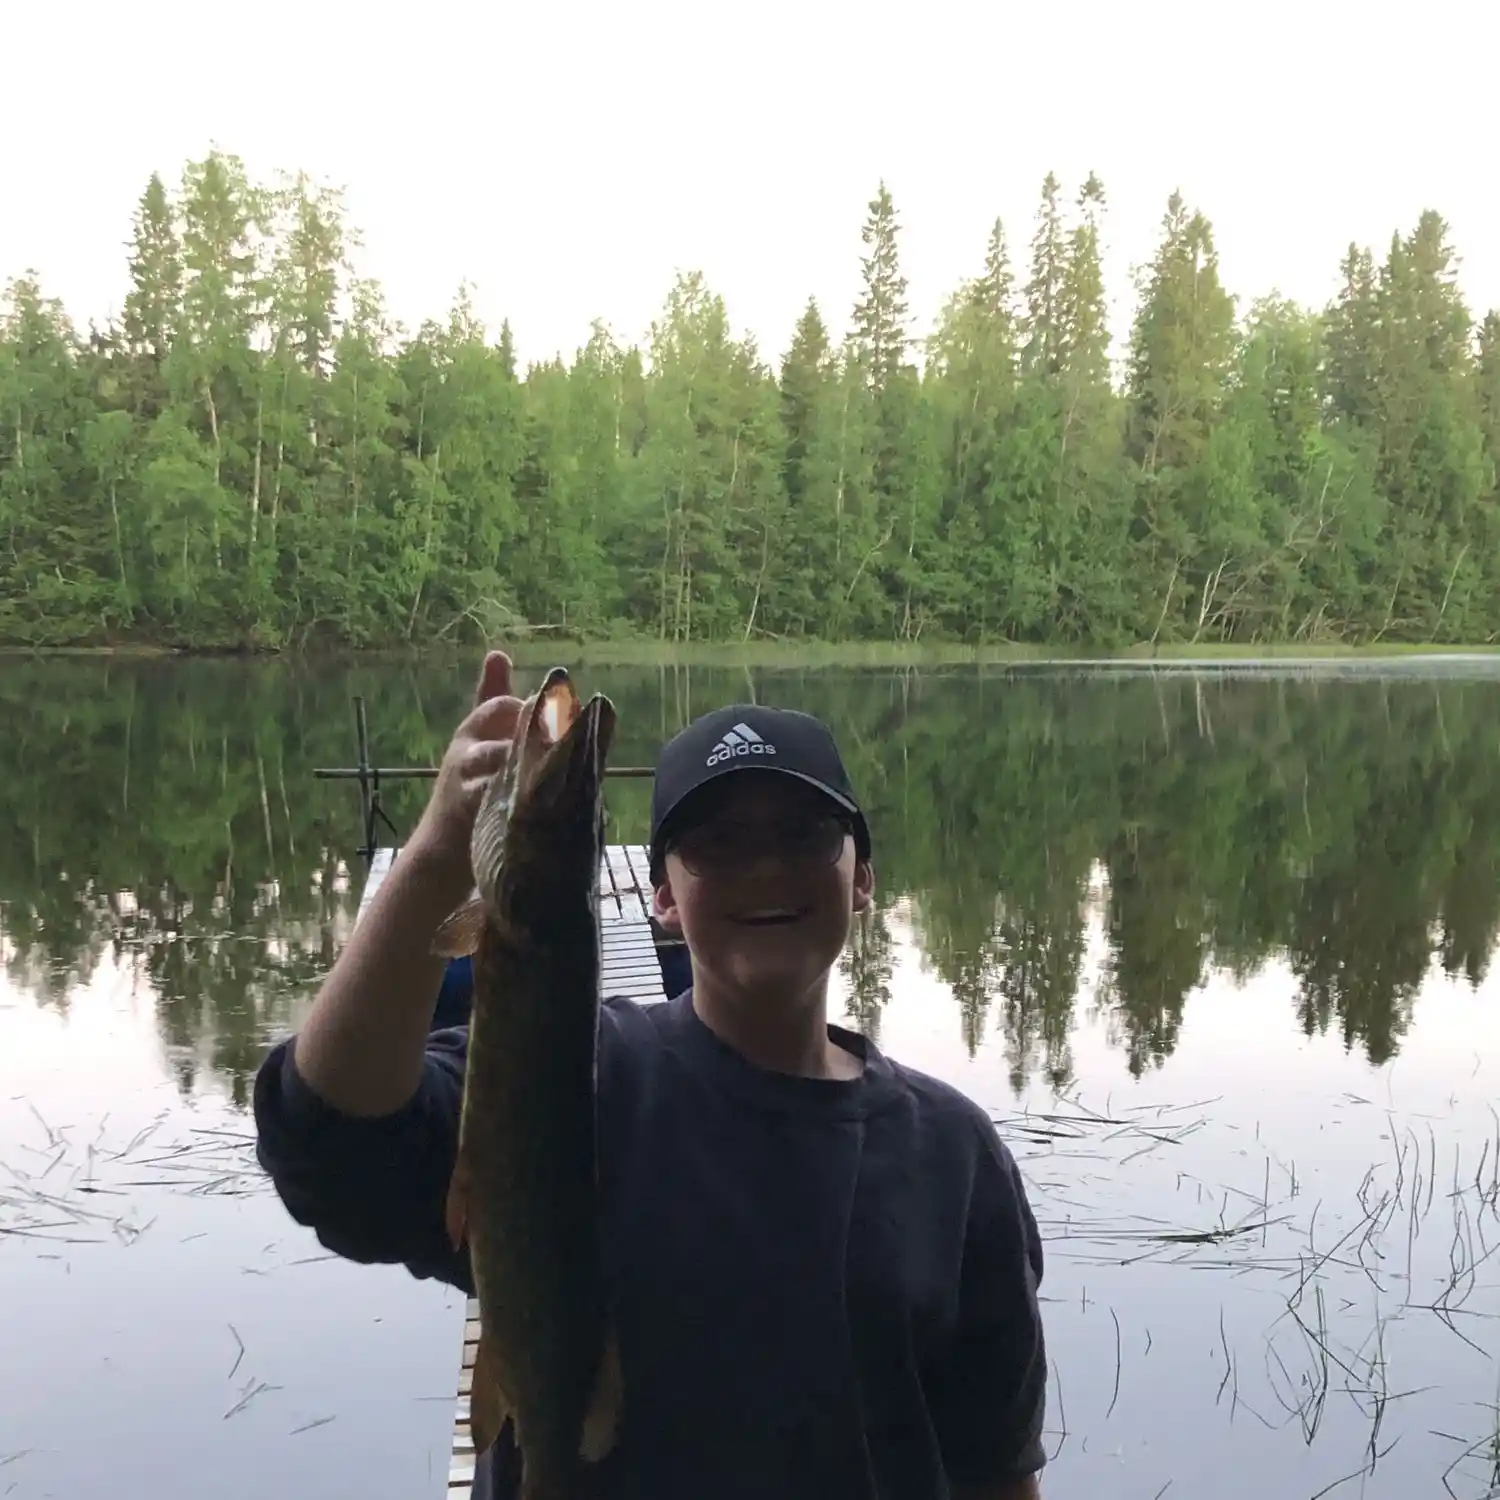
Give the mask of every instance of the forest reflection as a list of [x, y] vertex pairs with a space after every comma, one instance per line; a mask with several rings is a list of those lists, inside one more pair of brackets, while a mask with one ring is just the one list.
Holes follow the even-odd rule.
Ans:
[[[1477, 986], [1489, 965], [1500, 921], [1500, 780], [1495, 767], [1493, 684], [1454, 677], [1345, 679], [956, 670], [761, 672], [616, 668], [586, 674], [621, 710], [620, 762], [648, 760], [663, 737], [697, 711], [750, 696], [817, 711], [835, 726], [874, 829], [880, 899], [856, 930], [843, 964], [851, 1012], [877, 1034], [904, 934], [954, 998], [954, 1042], [972, 1053], [986, 1037], [1003, 1044], [1016, 1089], [1037, 1075], [1061, 1086], [1071, 1077], [1070, 1039], [1081, 1013], [1100, 1014], [1136, 1076], [1172, 1055], [1188, 996], [1217, 970], [1242, 980], [1277, 958], [1293, 973], [1286, 1023], [1309, 1034], [1332, 1030], [1378, 1065], [1397, 1053], [1432, 965]], [[356, 796], [348, 786], [315, 781], [312, 768], [351, 760], [353, 694], [366, 697], [379, 760], [400, 765], [434, 760], [465, 705], [470, 669], [424, 665], [10, 660], [0, 678], [0, 952], [9, 981], [40, 1005], [64, 1010], [108, 955], [149, 983], [170, 1065], [185, 1091], [209, 1068], [241, 1103], [258, 1060], [330, 963], [353, 917], [362, 876]], [[611, 839], [643, 836], [647, 784], [611, 787]], [[426, 789], [411, 783], [388, 799], [397, 827], [409, 827]], [[1106, 951], [1101, 972], [1084, 976], [1091, 926]]]

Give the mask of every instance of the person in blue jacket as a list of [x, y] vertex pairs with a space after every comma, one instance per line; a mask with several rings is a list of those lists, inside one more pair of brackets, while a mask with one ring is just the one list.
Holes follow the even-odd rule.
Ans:
[[[441, 982], [430, 1025], [434, 1031], [466, 1026], [472, 1006], [473, 984], [472, 958], [466, 956], [449, 960]], [[657, 955], [665, 995], [670, 998], [680, 994], [691, 985], [691, 968], [686, 946], [679, 942], [658, 942]]]
[[[696, 719], [662, 750], [653, 786], [650, 844], [656, 920], [687, 943], [692, 984], [676, 998], [653, 1005], [606, 997], [601, 1016], [598, 1109], [605, 1272], [620, 1344], [625, 1415], [614, 1451], [588, 1471], [588, 1498], [623, 1500], [1037, 1500], [1047, 1365], [1038, 1295], [1043, 1263], [1039, 1235], [1015, 1161], [984, 1112], [956, 1089], [887, 1058], [869, 1039], [828, 1022], [828, 979], [874, 884], [870, 833], [828, 728], [809, 714], [738, 704]], [[429, 1029], [445, 968], [429, 949], [437, 925], [469, 894], [468, 837], [484, 782], [503, 763], [518, 711], [505, 655], [486, 657], [474, 711], [458, 726], [422, 818], [325, 980], [301, 1030], [265, 1058], [253, 1094], [260, 1160], [291, 1216], [351, 1261], [397, 1263], [473, 1294], [467, 1257], [449, 1245], [442, 1211], [456, 1148], [468, 1029]], [[519, 1458], [508, 1426], [475, 1467], [474, 1500], [510, 1500], [518, 1494]]]

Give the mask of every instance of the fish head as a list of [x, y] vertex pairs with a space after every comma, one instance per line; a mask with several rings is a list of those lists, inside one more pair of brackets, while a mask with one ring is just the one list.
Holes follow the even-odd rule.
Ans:
[[525, 700], [517, 719], [510, 758], [506, 768], [511, 802], [535, 781], [540, 767], [552, 749], [564, 739], [580, 712], [580, 703], [567, 669], [555, 666], [549, 672], [536, 692]]
[[513, 805], [524, 799], [541, 804], [574, 797], [600, 782], [613, 737], [615, 718], [613, 706], [605, 696], [597, 694], [586, 704], [582, 703], [565, 668], [553, 667], [537, 691], [523, 706], [516, 729], [512, 765], [514, 778]]
[[511, 753], [504, 771], [493, 780], [476, 817], [471, 847], [474, 881], [481, 894], [494, 895], [507, 860], [514, 864], [518, 847], [523, 848], [529, 865], [550, 861], [570, 865], [573, 853], [597, 862], [602, 845], [602, 781], [617, 719], [610, 699], [598, 694], [582, 704], [564, 667], [551, 669], [535, 694], [526, 700], [518, 717]]
[[598, 693], [582, 704], [565, 675], [561, 681], [539, 692], [537, 709], [528, 723], [517, 775], [516, 807], [540, 817], [569, 814], [585, 806], [597, 804], [616, 723], [615, 709], [609, 699]]

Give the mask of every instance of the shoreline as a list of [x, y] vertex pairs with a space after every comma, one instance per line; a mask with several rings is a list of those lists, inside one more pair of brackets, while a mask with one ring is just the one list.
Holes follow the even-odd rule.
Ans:
[[[959, 643], [906, 644], [895, 642], [717, 643], [662, 645], [656, 641], [559, 641], [551, 648], [525, 640], [506, 647], [519, 668], [558, 663], [583, 666], [733, 667], [819, 667], [1066, 666], [1095, 668], [1121, 666], [1207, 667], [1264, 663], [1298, 665], [1398, 660], [1486, 660], [1500, 658], [1500, 646], [1475, 644], [1387, 643], [1363, 645], [1318, 645], [1141, 644], [1112, 649], [998, 643], [981, 647]], [[166, 660], [306, 663], [348, 661], [465, 660], [478, 655], [480, 647], [461, 648], [445, 645], [297, 650], [166, 646], [146, 643], [124, 643], [113, 645], [35, 646], [0, 644], [0, 660], [27, 658], [71, 658], [134, 661]]]

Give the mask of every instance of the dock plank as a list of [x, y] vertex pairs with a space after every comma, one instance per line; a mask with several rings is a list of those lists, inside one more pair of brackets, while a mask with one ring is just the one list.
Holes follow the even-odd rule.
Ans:
[[361, 896], [357, 919], [362, 919], [369, 907], [377, 891], [389, 872], [396, 853], [395, 848], [383, 847], [375, 851]]
[[639, 961], [652, 961], [655, 957], [655, 948], [647, 945], [605, 943], [602, 948], [602, 955], [606, 969], [612, 972], [615, 968]]
[[[651, 895], [647, 851], [644, 845], [608, 846], [600, 867], [599, 888], [604, 939], [609, 942], [622, 922], [632, 929], [647, 924]], [[398, 852], [393, 846], [375, 850], [361, 895], [357, 919], [362, 919], [391, 869]]]

